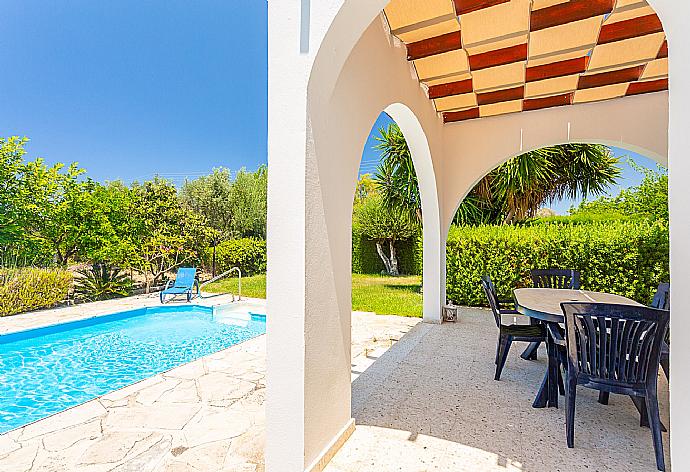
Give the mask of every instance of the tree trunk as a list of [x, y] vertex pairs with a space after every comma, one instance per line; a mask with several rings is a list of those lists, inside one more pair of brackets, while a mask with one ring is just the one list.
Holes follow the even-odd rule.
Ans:
[[390, 261], [388, 257], [383, 250], [381, 241], [376, 241], [376, 246], [377, 252], [383, 263], [385, 268], [386, 273], [390, 274], [391, 270], [391, 265]]
[[381, 241], [376, 241], [376, 246], [377, 252], [383, 263], [387, 274], [393, 276], [399, 276], [398, 262], [397, 258], [393, 240], [388, 240], [390, 256], [385, 253], [384, 249]]
[[390, 275], [395, 276], [399, 276], [398, 262], [393, 240], [389, 240], [390, 262], [391, 268]]

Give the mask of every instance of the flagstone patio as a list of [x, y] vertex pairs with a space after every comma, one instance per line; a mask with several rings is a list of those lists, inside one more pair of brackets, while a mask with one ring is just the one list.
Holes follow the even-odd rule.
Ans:
[[[143, 472], [147, 471], [232, 472], [263, 471], [265, 415], [265, 335], [248, 341], [173, 369], [0, 436], [0, 471], [86, 471], [90, 472], [121, 471]], [[391, 316], [379, 316], [369, 313], [355, 313], [353, 317], [353, 378], [365, 370], [397, 340], [421, 320]], [[158, 304], [155, 297], [139, 297], [26, 314], [1, 320], [4, 332]], [[214, 298], [197, 300], [201, 305], [229, 300]], [[262, 305], [264, 301], [254, 300], [247, 303]]]

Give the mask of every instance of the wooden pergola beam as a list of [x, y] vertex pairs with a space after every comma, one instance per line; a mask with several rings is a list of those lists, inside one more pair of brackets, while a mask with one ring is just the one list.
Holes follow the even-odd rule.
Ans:
[[538, 31], [544, 29], [611, 13], [614, 7], [614, 0], [571, 0], [567, 2], [554, 5], [550, 7], [532, 11], [530, 18], [530, 31]]
[[415, 60], [455, 50], [462, 49], [461, 31], [457, 31], [415, 42], [407, 45], [407, 60]]
[[442, 84], [429, 87], [429, 98], [432, 99], [441, 98], [454, 95], [458, 95], [473, 92], [473, 82], [471, 78], [465, 80]]
[[599, 37], [598, 44], [605, 44], [630, 39], [655, 33], [663, 32], [663, 27], [660, 20], [656, 14], [643, 16], [605, 25], [601, 29]]

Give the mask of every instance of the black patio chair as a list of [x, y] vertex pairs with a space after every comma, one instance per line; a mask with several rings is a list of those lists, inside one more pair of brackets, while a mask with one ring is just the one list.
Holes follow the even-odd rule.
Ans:
[[[572, 269], [533, 269], [529, 271], [534, 288], [574, 289], [580, 289], [580, 273]], [[537, 353], [540, 343], [531, 343], [520, 356], [524, 359], [537, 360]], [[534, 325], [541, 324], [537, 319], [531, 319], [530, 323]]]
[[580, 274], [577, 270], [569, 269], [531, 269], [530, 273], [534, 288], [574, 289], [573, 290], [580, 289]]
[[[650, 306], [657, 309], [670, 310], [670, 283], [660, 283], [654, 296]], [[661, 366], [667, 379], [670, 379], [669, 363], [670, 357], [670, 329], [667, 333], [666, 337], [661, 349], [661, 361], [660, 359]]]
[[495, 287], [491, 279], [488, 275], [481, 276], [481, 283], [494, 317], [496, 324], [499, 329], [499, 336], [495, 361], [496, 367], [495, 376], [495, 380], [500, 380], [501, 373], [506, 361], [511, 345], [513, 341], [526, 342], [538, 342], [545, 341], [545, 329], [543, 325], [519, 325], [515, 324], [505, 325], [502, 322], [502, 315], [508, 314], [513, 315], [519, 314], [515, 309], [501, 309], [501, 303], [498, 298]]
[[641, 400], [651, 429], [658, 469], [663, 471], [665, 467], [657, 393], [657, 382], [661, 350], [668, 327], [670, 312], [649, 307], [598, 303], [578, 303], [568, 302], [561, 304], [566, 323], [567, 368], [566, 385], [566, 437], [568, 448], [574, 447], [574, 424], [576, 389], [578, 385], [610, 393], [627, 395]]

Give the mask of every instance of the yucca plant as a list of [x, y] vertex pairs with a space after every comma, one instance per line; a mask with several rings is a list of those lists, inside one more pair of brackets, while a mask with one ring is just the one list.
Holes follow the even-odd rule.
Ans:
[[132, 288], [132, 280], [124, 274], [120, 268], [103, 263], [94, 263], [91, 267], [78, 271], [79, 277], [75, 282], [75, 294], [77, 298], [88, 301], [104, 300], [114, 298], [123, 297], [131, 294]]

